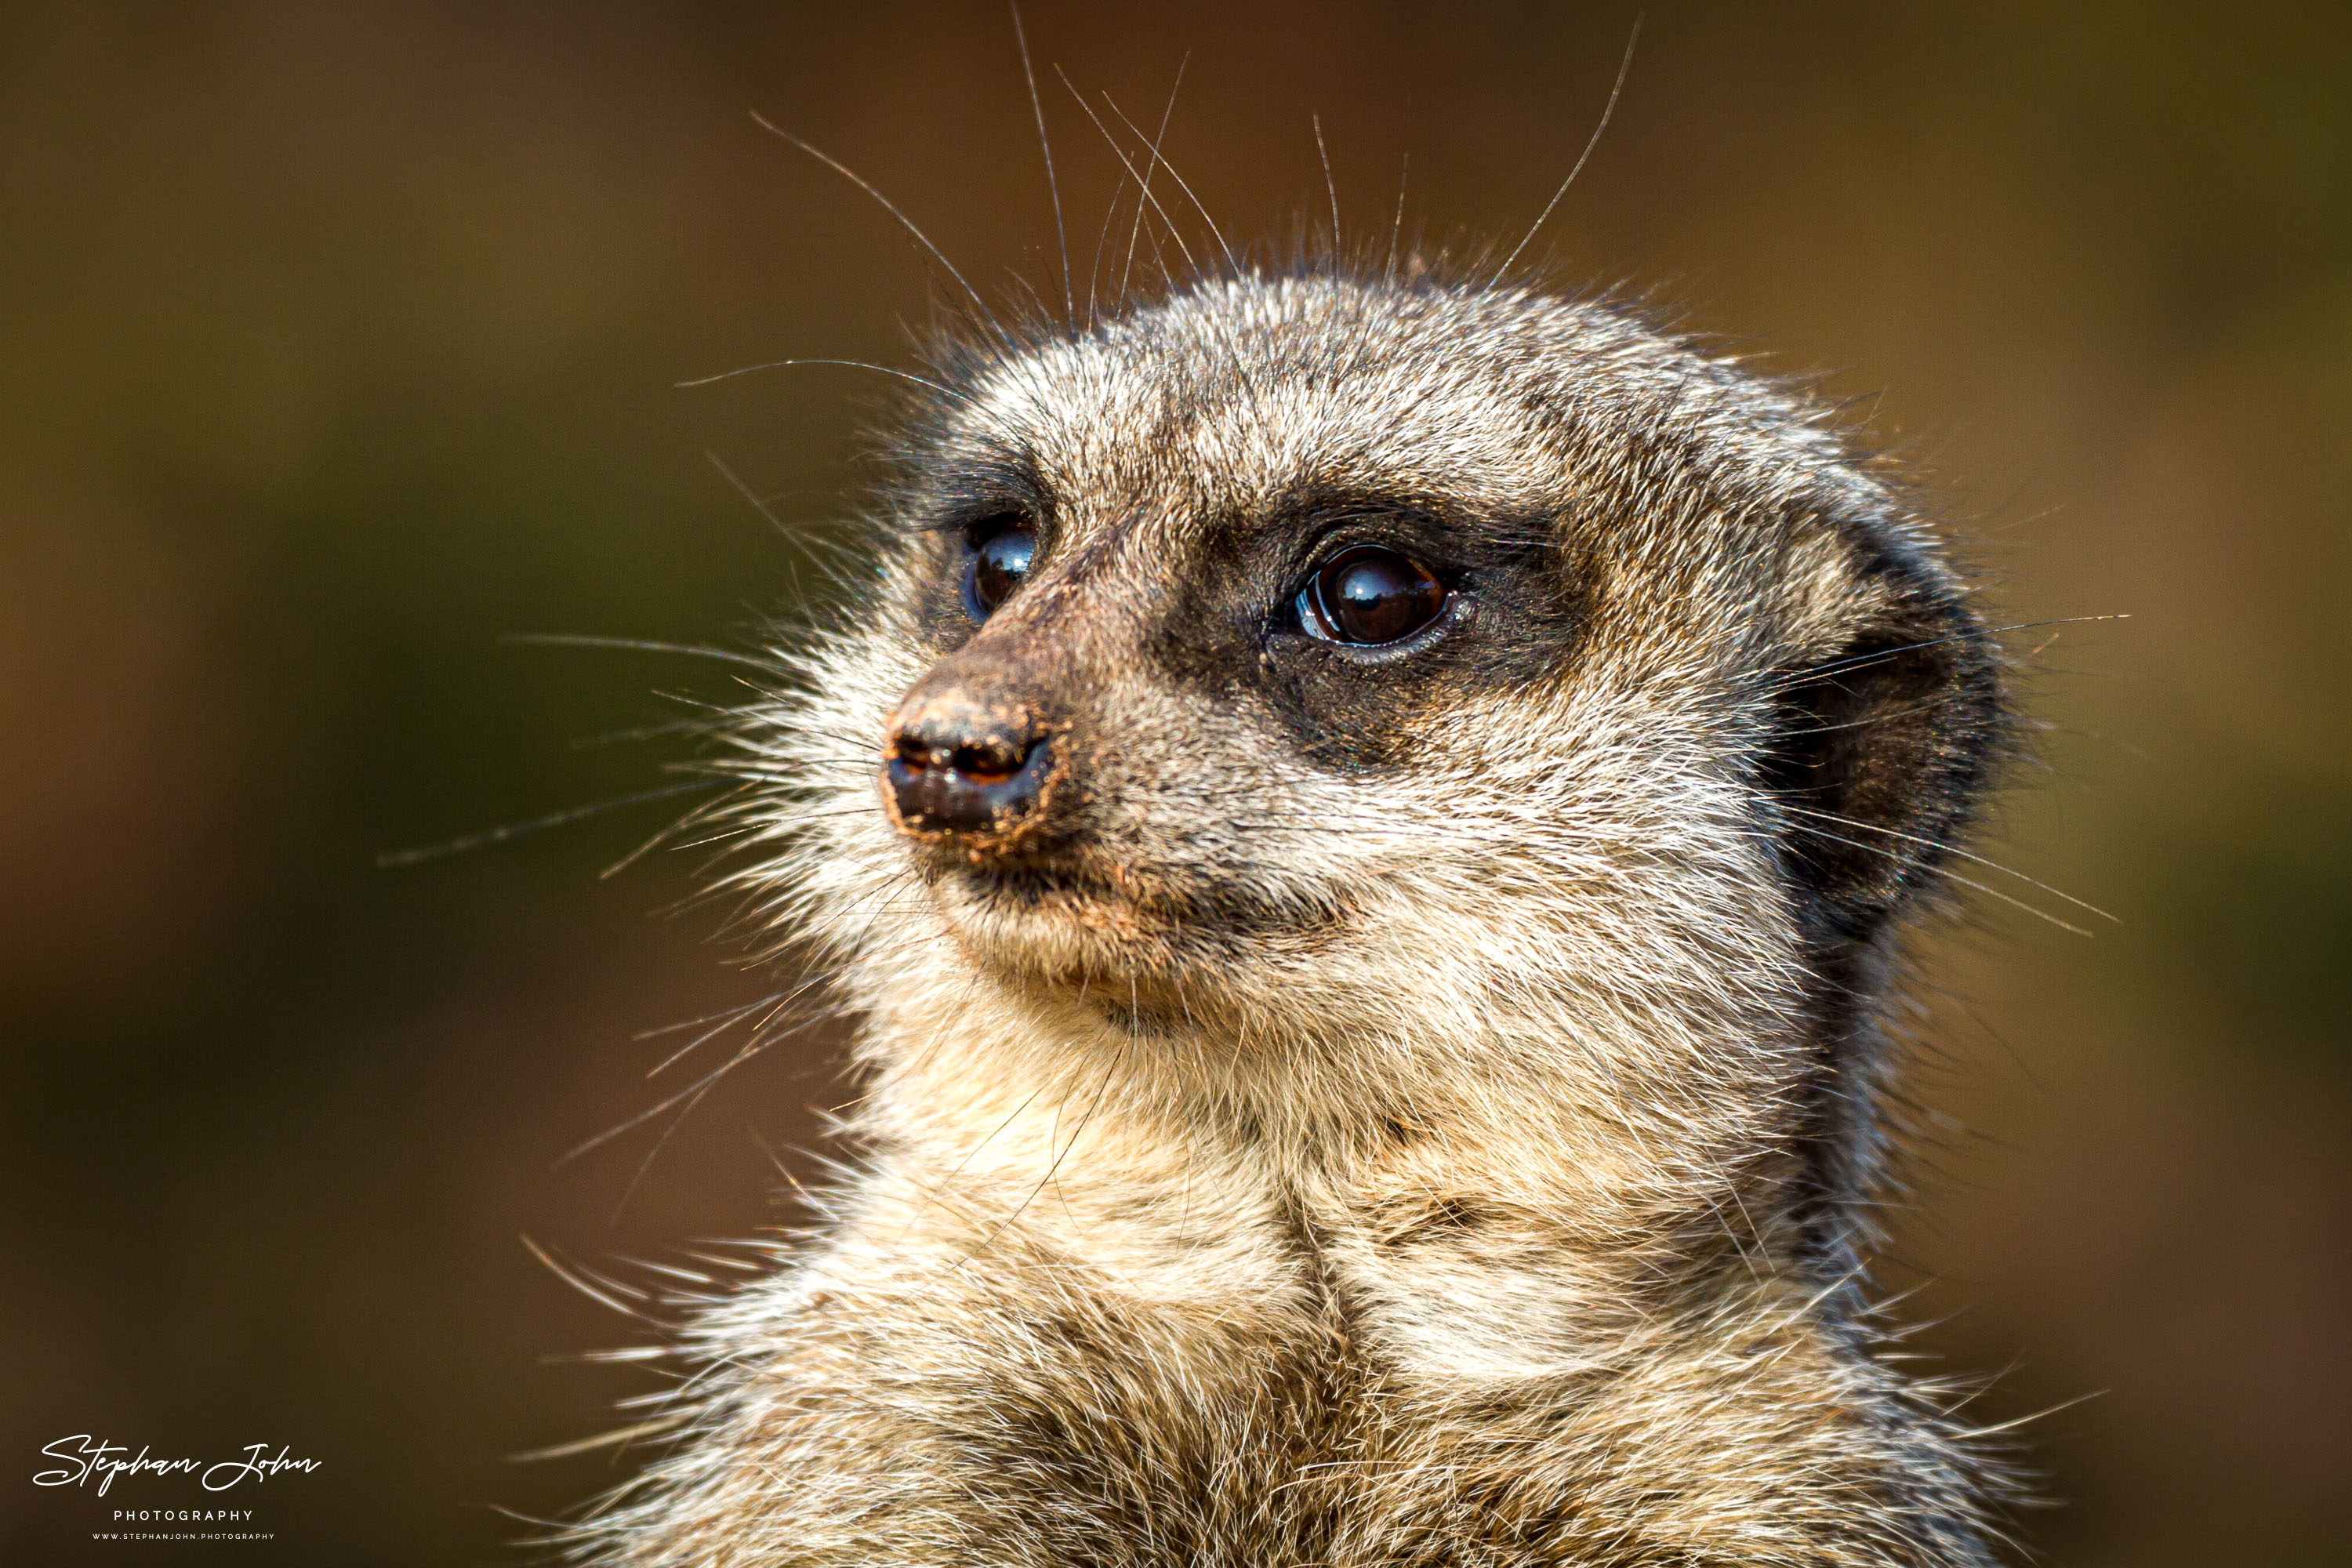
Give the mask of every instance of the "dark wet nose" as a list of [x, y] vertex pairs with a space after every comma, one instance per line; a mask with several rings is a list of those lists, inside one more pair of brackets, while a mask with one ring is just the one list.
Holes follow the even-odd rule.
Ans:
[[901, 830], [919, 838], [1004, 839], [1021, 830], [1036, 813], [1052, 765], [1052, 742], [1028, 713], [983, 706], [952, 697], [908, 704], [895, 719], [886, 744], [882, 787], [893, 820]]

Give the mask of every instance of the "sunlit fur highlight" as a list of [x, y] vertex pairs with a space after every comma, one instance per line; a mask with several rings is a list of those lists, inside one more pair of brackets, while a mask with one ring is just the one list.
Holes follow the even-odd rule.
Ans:
[[[870, 554], [823, 635], [778, 647], [775, 692], [739, 715], [726, 767], [751, 786], [737, 820], [753, 847], [730, 885], [833, 982], [864, 1080], [818, 1226], [764, 1269], [693, 1307], [667, 1449], [570, 1538], [583, 1560], [642, 1568], [762, 1564], [1982, 1564], [2002, 1479], [1933, 1388], [1883, 1360], [1861, 1267], [1882, 1168], [1885, 1025], [1899, 931], [1937, 897], [1944, 852], [1988, 787], [2007, 724], [1985, 631], [1906, 495], [1809, 401], [1613, 306], [1447, 274], [1307, 265], [1208, 279], [1085, 330], [967, 334], [935, 355], [936, 393], [907, 412]], [[1246, 682], [1174, 678], [1157, 660], [1158, 615], [1199, 572], [1206, 520], [1265, 518], [1306, 492], [1396, 497], [1526, 537], [1573, 612], [1518, 678], [1396, 679], [1377, 758], [1339, 763], [1304, 745]], [[942, 656], [926, 612], [958, 487], [1016, 456], [1055, 499], [1043, 569], [1007, 607], [1057, 660], [1096, 805], [1088, 847], [1114, 884], [1013, 905], [892, 832], [875, 794], [879, 743], [894, 704]]]

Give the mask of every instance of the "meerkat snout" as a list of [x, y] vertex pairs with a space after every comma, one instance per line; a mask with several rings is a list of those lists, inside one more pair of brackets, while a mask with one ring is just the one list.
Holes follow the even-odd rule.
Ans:
[[[1041, 720], [1038, 686], [1046, 677], [1021, 650], [990, 646], [964, 648], [938, 664], [911, 688], [887, 722], [880, 787], [887, 814], [901, 833], [924, 843], [953, 842], [971, 851], [1000, 850], [1034, 837], [1057, 763], [1049, 724]], [[971, 557], [960, 585], [964, 612], [983, 621], [1026, 580], [1036, 549], [1036, 531], [1025, 517], [1013, 513], [982, 521], [967, 531]]]
[[885, 809], [901, 832], [924, 842], [953, 838], [1001, 843], [1019, 835], [1038, 814], [1053, 763], [1054, 747], [1027, 706], [967, 682], [951, 661], [916, 687], [894, 716], [884, 749], [882, 788]]

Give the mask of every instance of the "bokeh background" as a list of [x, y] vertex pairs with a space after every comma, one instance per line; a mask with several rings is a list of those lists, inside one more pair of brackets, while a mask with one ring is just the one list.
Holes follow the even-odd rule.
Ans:
[[[774, 990], [694, 895], [701, 857], [667, 852], [599, 877], [677, 807], [656, 801], [393, 871], [377, 856], [663, 786], [688, 746], [615, 733], [675, 722], [735, 689], [719, 661], [501, 641], [547, 632], [735, 645], [813, 583], [803, 556], [705, 458], [713, 452], [794, 531], [828, 532], [878, 382], [845, 370], [778, 370], [681, 392], [677, 381], [789, 355], [904, 362], [940, 279], [867, 197], [751, 122], [756, 109], [846, 159], [905, 207], [984, 289], [1059, 285], [1030, 108], [1004, 11], [972, 5], [11, 5], [0, 14], [0, 1560], [80, 1561], [108, 1500], [30, 1487], [39, 1444], [80, 1431], [204, 1457], [282, 1441], [326, 1468], [234, 1495], [275, 1543], [143, 1552], [342, 1564], [520, 1562], [514, 1540], [622, 1473], [629, 1458], [511, 1459], [602, 1429], [643, 1374], [574, 1358], [648, 1334], [561, 1283], [520, 1239], [596, 1268], [791, 1223], [838, 1038], [814, 1035], [744, 1063], [664, 1142], [660, 1117], [567, 1162], [565, 1152], [688, 1082], [652, 1031]], [[1563, 279], [1660, 285], [1693, 323], [1829, 381], [1936, 478], [2011, 620], [2129, 615], [2023, 634], [2044, 766], [2011, 802], [1991, 853], [2120, 917], [2086, 941], [1998, 902], [1934, 944], [1932, 1140], [1885, 1268], [1940, 1369], [2000, 1374], [1975, 1408], [2022, 1428], [2050, 1498], [2022, 1526], [2042, 1561], [2080, 1566], [2352, 1562], [2352, 14], [2340, 5], [1654, 4], [1613, 127], [1543, 239]], [[1229, 235], [1278, 237], [1328, 209], [1309, 115], [1319, 115], [1349, 233], [1385, 234], [1408, 153], [1407, 229], [1515, 235], [1576, 158], [1617, 70], [1632, 5], [1224, 4], [1108, 8], [1034, 1], [1028, 16], [1081, 262], [1112, 197], [1114, 162], [1047, 66], [1146, 121], [1185, 66], [1168, 151]], [[147, 1507], [197, 1500], [152, 1479], [117, 1489]]]

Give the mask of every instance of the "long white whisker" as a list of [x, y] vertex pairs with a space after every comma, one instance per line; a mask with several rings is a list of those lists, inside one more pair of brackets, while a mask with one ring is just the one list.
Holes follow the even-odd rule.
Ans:
[[1644, 17], [1637, 15], [1604, 110], [1572, 169], [1520, 241], [1488, 280], [1488, 288], [1499, 285], [1528, 245], [1531, 243], [1578, 176], [1598, 145], [1609, 123], [1628, 75]]
[[761, 127], [821, 162], [857, 185], [882, 206], [948, 271], [990, 324], [1001, 342], [1010, 342], [992, 310], [937, 245], [898, 206], [864, 177], [816, 146], [772, 123], [755, 110], [751, 117]]
[[1034, 72], [1017, 0], [1009, 0], [1009, 6], [1037, 129], [1055, 216], [1066, 301], [1065, 326], [1074, 336], [1076, 329], [1074, 294], [1066, 233], [1051, 149]]

